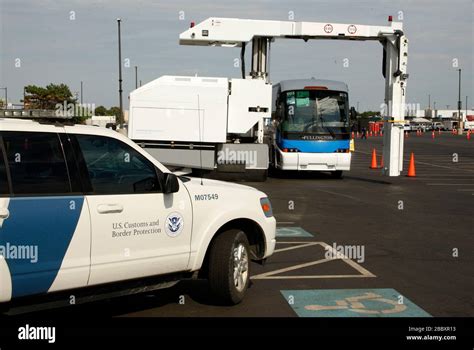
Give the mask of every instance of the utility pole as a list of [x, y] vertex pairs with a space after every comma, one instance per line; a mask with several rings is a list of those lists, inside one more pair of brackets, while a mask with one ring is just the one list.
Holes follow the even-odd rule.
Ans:
[[468, 96], [466, 96], [466, 104], [465, 108], [466, 112], [466, 117], [467, 119], [468, 111]]
[[461, 70], [459, 67], [458, 71], [459, 75], [458, 76], [458, 135], [462, 135], [463, 131], [463, 124], [461, 114], [462, 105], [461, 96]]
[[429, 93], [428, 98], [428, 108], [430, 111], [431, 107], [431, 96]]
[[80, 101], [82, 107], [83, 101], [83, 81], [81, 81], [80, 84]]
[[121, 46], [121, 19], [119, 18], [117, 19], [118, 29], [118, 37], [119, 69], [119, 105], [120, 113], [118, 123], [121, 129], [123, 126], [123, 106], [122, 91], [123, 93], [122, 86], [122, 67]]
[[138, 68], [139, 67], [135, 66], [135, 87], [137, 90], [138, 86], [138, 74], [137, 72]]

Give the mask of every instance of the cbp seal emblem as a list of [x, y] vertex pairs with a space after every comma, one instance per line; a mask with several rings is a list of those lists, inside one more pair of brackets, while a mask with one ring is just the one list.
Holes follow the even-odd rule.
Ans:
[[176, 213], [178, 212], [174, 212], [170, 214], [166, 217], [165, 224], [165, 231], [169, 237], [175, 237], [179, 235], [182, 231], [184, 226], [184, 221], [181, 215], [182, 214]]

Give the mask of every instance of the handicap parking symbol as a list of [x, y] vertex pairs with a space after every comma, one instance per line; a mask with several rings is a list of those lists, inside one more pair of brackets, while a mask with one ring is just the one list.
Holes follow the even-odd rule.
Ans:
[[430, 317], [432, 316], [399, 293], [393, 289], [333, 289], [331, 290], [287, 290], [281, 291], [288, 303], [299, 317]]
[[300, 227], [281, 227], [276, 229], [276, 236], [279, 237], [313, 237], [313, 235]]

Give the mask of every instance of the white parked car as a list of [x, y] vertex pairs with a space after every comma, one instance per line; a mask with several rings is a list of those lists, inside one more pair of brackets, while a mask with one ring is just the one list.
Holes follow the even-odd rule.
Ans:
[[[193, 179], [176, 176], [127, 137], [108, 129], [90, 126], [40, 123], [30, 120], [0, 119], [0, 304], [19, 297], [146, 278], [152, 276], [163, 276], [180, 278], [197, 274], [208, 279], [211, 292], [225, 303], [234, 304], [242, 300], [249, 285], [251, 260], [264, 260], [274, 252], [276, 223], [269, 200], [265, 194], [251, 187], [210, 180]], [[16, 255], [9, 253], [16, 249]]]

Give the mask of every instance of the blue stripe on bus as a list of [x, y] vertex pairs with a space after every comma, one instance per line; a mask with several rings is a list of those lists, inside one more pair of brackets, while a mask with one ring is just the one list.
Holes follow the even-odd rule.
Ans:
[[349, 149], [350, 145], [350, 140], [319, 141], [299, 140], [295, 140], [281, 139], [278, 145], [280, 149], [287, 148], [297, 148], [300, 152], [309, 153], [331, 153], [335, 152], [339, 149]]
[[22, 246], [37, 247], [37, 261], [31, 256], [25, 259], [14, 258], [5, 251], [5, 256], [12, 279], [12, 297], [16, 297], [42, 293], [46, 293], [53, 283], [57, 275], [78, 223], [84, 200], [83, 196], [70, 196], [66, 197], [34, 197], [12, 198], [9, 204], [10, 217], [4, 221], [0, 231], [0, 243], [2, 247], [18, 248]]

